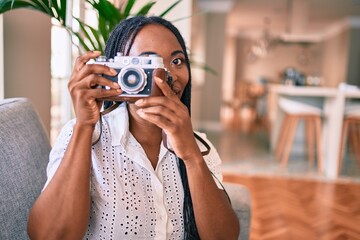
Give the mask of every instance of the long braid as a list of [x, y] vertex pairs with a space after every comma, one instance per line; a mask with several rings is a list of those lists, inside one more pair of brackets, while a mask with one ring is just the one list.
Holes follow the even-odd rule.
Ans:
[[[189, 74], [189, 80], [184, 90], [181, 98], [181, 102], [186, 105], [190, 115], [191, 113], [190, 109], [191, 103], [191, 74], [190, 63], [186, 48], [185, 41], [176, 27], [170, 22], [159, 17], [151, 16], [153, 17], [136, 16], [123, 21], [118, 24], [108, 39], [105, 50], [106, 57], [111, 58], [116, 56], [117, 52], [121, 52], [127, 56], [138, 32], [145, 26], [151, 24], [159, 24], [169, 29], [176, 37], [185, 55], [185, 59]], [[177, 157], [179, 165], [179, 170], [184, 192], [183, 212], [184, 224], [184, 240], [195, 240], [200, 239], [197, 229], [195, 219], [189, 184], [185, 165], [182, 159]], [[105, 102], [104, 107], [105, 109], [113, 105], [113, 102]]]
[[195, 219], [192, 201], [189, 185], [188, 180], [186, 169], [185, 165], [182, 159], [178, 158], [179, 165], [179, 169], [182, 182], [184, 191], [183, 213], [184, 223], [184, 240], [195, 240], [200, 239], [197, 229]]

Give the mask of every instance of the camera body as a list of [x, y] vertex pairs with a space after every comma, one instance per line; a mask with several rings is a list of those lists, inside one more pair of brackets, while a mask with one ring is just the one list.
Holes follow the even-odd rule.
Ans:
[[121, 101], [128, 101], [133, 102], [140, 98], [159, 95], [163, 95], [161, 91], [153, 80], [153, 76], [157, 76], [167, 81], [171, 87], [172, 80], [165, 68], [161, 57], [155, 54], [151, 54], [147, 56], [124, 56], [118, 52], [114, 59], [108, 59], [104, 56], [99, 56], [93, 64], [99, 64], [107, 66], [114, 69], [119, 73], [115, 76], [104, 75], [104, 77], [114, 82], [118, 82], [123, 92], [119, 95], [110, 99], [106, 99], [104, 100]]

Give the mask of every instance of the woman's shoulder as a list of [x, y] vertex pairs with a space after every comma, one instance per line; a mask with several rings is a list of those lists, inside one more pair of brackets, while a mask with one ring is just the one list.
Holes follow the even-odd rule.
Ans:
[[65, 135], [71, 134], [76, 123], [76, 118], [72, 118], [74, 119], [71, 119], [65, 123], [61, 129], [61, 130], [59, 134], [59, 136], [66, 134]]

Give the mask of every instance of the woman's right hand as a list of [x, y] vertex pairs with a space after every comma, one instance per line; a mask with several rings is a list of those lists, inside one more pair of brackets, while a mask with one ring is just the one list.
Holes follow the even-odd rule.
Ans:
[[[94, 127], [99, 119], [101, 106], [103, 101], [98, 99], [119, 95], [122, 91], [118, 83], [104, 78], [101, 74], [112, 76], [114, 76], [118, 73], [110, 67], [98, 64], [86, 64], [90, 59], [94, 59], [102, 54], [98, 51], [91, 51], [93, 52], [88, 52], [78, 57], [75, 63], [68, 87], [72, 100], [77, 121], [77, 124], [88, 125]], [[106, 89], [101, 86], [106, 86], [110, 88]]]

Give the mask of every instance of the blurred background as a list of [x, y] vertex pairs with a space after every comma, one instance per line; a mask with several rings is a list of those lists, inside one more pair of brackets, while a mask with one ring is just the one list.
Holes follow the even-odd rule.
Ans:
[[[335, 91], [341, 83], [357, 88], [360, 84], [360, 0], [183, 0], [164, 17], [176, 24], [184, 36], [193, 62], [192, 120], [195, 129], [206, 133], [217, 149], [223, 159], [225, 172], [247, 174], [286, 175], [326, 179], [335, 177], [350, 179], [356, 181], [360, 180], [360, 172], [356, 152], [350, 150], [345, 152], [338, 177], [330, 164], [324, 147], [324, 156], [325, 172], [319, 173], [315, 165], [309, 165], [301, 125], [297, 131], [286, 170], [281, 167], [281, 162], [275, 159], [274, 150], [277, 138], [273, 128], [282, 124], [282, 118], [278, 117], [276, 107], [279, 94], [276, 86], [288, 86], [312, 89], [315, 95], [295, 96], [297, 100], [324, 108], [327, 98], [336, 99]], [[55, 140], [63, 124], [73, 116], [67, 85], [74, 59], [79, 55], [79, 50], [73, 43], [71, 37], [58, 22], [37, 11], [22, 9], [10, 11], [0, 16], [0, 98], [17, 97], [27, 97], [31, 99], [40, 113], [52, 142]], [[82, 0], [66, 1], [71, 7], [70, 14], [80, 18], [89, 24], [96, 24], [96, 12]], [[175, 1], [157, 0], [150, 12], [155, 15], [167, 8]], [[140, 8], [146, 1], [138, 0], [133, 8]], [[356, 92], [350, 100], [355, 103], [360, 97]], [[330, 92], [319, 96], [315, 88]], [[75, 20], [68, 23], [74, 28], [79, 28]], [[115, 5], [120, 6], [125, 1], [112, 1]], [[340, 139], [340, 128], [334, 136]], [[339, 109], [339, 115], [343, 114], [343, 109]], [[322, 121], [327, 122], [326, 113]], [[325, 133], [330, 128], [323, 127]], [[334, 160], [338, 156], [328, 156]]]

